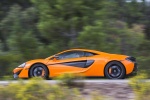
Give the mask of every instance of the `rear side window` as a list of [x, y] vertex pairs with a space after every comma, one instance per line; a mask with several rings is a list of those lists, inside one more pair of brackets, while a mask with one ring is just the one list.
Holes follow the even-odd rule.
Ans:
[[96, 55], [98, 55], [90, 52], [89, 52], [85, 52], [85, 56], [87, 57]]

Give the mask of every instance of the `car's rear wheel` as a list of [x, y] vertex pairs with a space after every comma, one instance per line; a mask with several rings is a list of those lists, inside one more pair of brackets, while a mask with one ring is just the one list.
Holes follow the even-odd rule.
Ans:
[[49, 73], [48, 75], [48, 70], [46, 66], [42, 64], [35, 64], [30, 68], [29, 72], [29, 76], [32, 77], [41, 77], [45, 79], [48, 79]]
[[125, 72], [126, 72], [124, 67], [121, 63], [117, 61], [113, 61], [113, 62], [108, 63], [105, 68], [105, 72], [104, 70], [105, 74], [105, 76], [110, 79], [123, 79], [125, 76]]

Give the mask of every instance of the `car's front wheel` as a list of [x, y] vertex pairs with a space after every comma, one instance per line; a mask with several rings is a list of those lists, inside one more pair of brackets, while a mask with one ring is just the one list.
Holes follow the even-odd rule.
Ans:
[[48, 70], [46, 66], [42, 64], [35, 64], [30, 68], [29, 72], [29, 76], [32, 77], [41, 77], [45, 79], [48, 79], [49, 73], [48, 75]]
[[124, 67], [120, 62], [114, 61], [109, 63], [108, 63], [105, 68], [104, 73], [105, 71], [105, 76], [110, 79], [122, 79], [126, 76], [125, 75], [126, 72]]

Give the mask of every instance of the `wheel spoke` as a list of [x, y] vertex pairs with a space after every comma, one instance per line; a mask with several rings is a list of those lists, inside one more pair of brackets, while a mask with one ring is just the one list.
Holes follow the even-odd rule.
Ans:
[[37, 76], [35, 77], [39, 76], [44, 77], [45, 73], [44, 69], [42, 67], [38, 66], [37, 67], [33, 69], [33, 76]]
[[40, 76], [44, 77], [45, 76], [45, 72], [46, 71], [42, 70], [42, 75]]
[[113, 73], [112, 72], [112, 68], [109, 68], [109, 74]]
[[121, 74], [121, 70], [119, 66], [115, 65], [111, 66], [110, 67], [108, 70], [109, 75], [114, 78], [116, 78], [120, 76]]

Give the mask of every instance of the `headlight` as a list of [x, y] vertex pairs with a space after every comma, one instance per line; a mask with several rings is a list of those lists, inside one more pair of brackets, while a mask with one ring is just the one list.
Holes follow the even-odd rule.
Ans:
[[136, 58], [130, 56], [125, 59], [132, 62], [136, 62]]
[[21, 68], [25, 67], [26, 63], [24, 63], [20, 65], [17, 67], [21, 67]]

